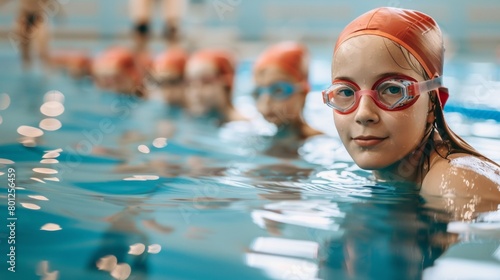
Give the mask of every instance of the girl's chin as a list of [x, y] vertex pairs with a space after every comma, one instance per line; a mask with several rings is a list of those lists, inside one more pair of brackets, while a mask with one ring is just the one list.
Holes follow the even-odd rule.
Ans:
[[376, 160], [372, 158], [370, 159], [362, 158], [364, 159], [355, 158], [354, 161], [359, 167], [365, 170], [380, 170], [388, 167], [389, 166], [391, 164], [385, 161]]

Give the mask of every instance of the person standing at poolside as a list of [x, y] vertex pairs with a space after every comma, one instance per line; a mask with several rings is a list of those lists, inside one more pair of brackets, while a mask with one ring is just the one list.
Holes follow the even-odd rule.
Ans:
[[431, 17], [418, 11], [384, 7], [372, 10], [355, 19], [341, 32], [335, 45], [332, 66], [332, 85], [323, 92], [323, 100], [333, 111], [334, 123], [344, 145], [356, 164], [363, 169], [372, 170], [376, 179], [385, 182], [413, 182], [422, 194], [437, 196], [475, 197], [494, 206], [500, 201], [500, 166], [474, 149], [449, 128], [444, 118], [443, 109], [448, 98], [448, 90], [442, 85], [444, 50], [442, 34], [438, 25]]
[[[129, 5], [130, 15], [134, 24], [134, 35], [135, 47], [137, 52], [142, 52], [147, 49], [147, 44], [150, 38], [150, 29], [152, 13], [154, 12], [153, 5], [156, 0], [129, 0]], [[178, 43], [180, 39], [180, 31], [179, 33], [180, 22], [185, 9], [186, 1], [184, 0], [161, 0], [161, 9], [162, 19], [165, 25], [163, 35], [167, 42], [173, 44]]]
[[[10, 41], [19, 49], [23, 65], [26, 68], [30, 66], [32, 62], [32, 53], [33, 43], [35, 43], [36, 51], [38, 56], [43, 63], [47, 62], [49, 58], [49, 37], [48, 14], [56, 5], [59, 10], [61, 8], [59, 3], [55, 0], [21, 0], [17, 1], [19, 4], [18, 14], [15, 23], [14, 31], [9, 36]], [[8, 1], [9, 0], [0, 0], [0, 5]]]

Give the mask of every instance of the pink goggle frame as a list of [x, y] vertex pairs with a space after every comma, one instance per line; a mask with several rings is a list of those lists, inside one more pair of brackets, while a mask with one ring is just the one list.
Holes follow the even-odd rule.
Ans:
[[442, 78], [439, 77], [429, 80], [418, 82], [412, 78], [402, 75], [385, 77], [377, 81], [373, 86], [371, 90], [361, 90], [359, 86], [353, 82], [342, 80], [335, 80], [331, 86], [322, 92], [323, 102], [327, 105], [335, 110], [340, 114], [349, 114], [356, 110], [360, 102], [361, 96], [365, 95], [370, 96], [378, 107], [384, 110], [391, 111], [403, 110], [409, 107], [415, 103], [422, 92], [427, 92], [438, 89], [442, 84]]

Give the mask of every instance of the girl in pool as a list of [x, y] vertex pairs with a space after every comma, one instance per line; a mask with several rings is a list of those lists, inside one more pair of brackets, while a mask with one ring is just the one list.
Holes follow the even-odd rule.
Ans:
[[321, 133], [308, 125], [303, 118], [302, 112], [309, 89], [308, 78], [308, 53], [306, 47], [301, 44], [294, 42], [283, 42], [274, 45], [265, 50], [259, 57], [256, 62], [254, 68], [254, 78], [256, 85], [254, 93], [258, 110], [268, 122], [275, 124], [281, 134], [292, 134], [302, 140]]
[[417, 11], [385, 7], [372, 10], [355, 19], [341, 32], [335, 46], [332, 67], [332, 85], [323, 92], [323, 100], [333, 111], [334, 122], [342, 142], [357, 165], [364, 169], [373, 170], [374, 177], [381, 181], [413, 182], [419, 187], [422, 193], [439, 196], [480, 197], [485, 200], [500, 201], [500, 166], [475, 150], [451, 130], [444, 119], [443, 108], [448, 98], [448, 92], [442, 83], [444, 52], [442, 34], [436, 22], [429, 16]]
[[190, 114], [197, 117], [207, 117], [210, 119], [215, 119], [220, 124], [233, 121], [240, 121], [247, 120], [244, 116], [237, 111], [232, 102], [234, 77], [235, 73], [235, 61], [232, 55], [227, 51], [215, 49], [205, 49], [197, 52], [191, 55], [186, 65], [185, 73], [188, 85], [186, 92], [187, 109]]

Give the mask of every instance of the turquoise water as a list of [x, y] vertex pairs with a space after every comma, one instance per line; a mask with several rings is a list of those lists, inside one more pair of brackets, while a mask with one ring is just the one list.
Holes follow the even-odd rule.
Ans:
[[[368, 279], [497, 279], [500, 274], [500, 215], [497, 209], [453, 208], [454, 203], [460, 206], [461, 198], [424, 198], [400, 186], [380, 185], [370, 179], [369, 173], [356, 167], [345, 152], [335, 134], [330, 111], [323, 106], [317, 93], [310, 93], [305, 113], [308, 120], [327, 134], [297, 146], [289, 143], [272, 143], [274, 128], [259, 120], [252, 124], [238, 123], [217, 127], [214, 120], [195, 120], [165, 106], [157, 99], [146, 101], [99, 91], [88, 81], [73, 81], [63, 74], [35, 68], [26, 72], [21, 71], [14, 53], [1, 55], [0, 84], [0, 168], [1, 192], [0, 213], [5, 225], [15, 220], [15, 273], [8, 271], [10, 229], [2, 225], [0, 279]], [[484, 96], [479, 93], [473, 101], [463, 98], [451, 104], [449, 114], [451, 125], [480, 150], [496, 160], [500, 160], [498, 110], [491, 107], [486, 113], [471, 114], [481, 109]], [[488, 95], [498, 91], [499, 70], [488, 65], [456, 64], [448, 64], [449, 74], [448, 81], [460, 95], [478, 83]], [[250, 84], [247, 78], [250, 62], [240, 64], [236, 104], [247, 116], [255, 116], [255, 109], [247, 94]], [[324, 62], [315, 60], [313, 68], [313, 89], [321, 89], [328, 81]], [[16, 187], [15, 214], [9, 217], [8, 184], [9, 167], [15, 169]], [[474, 70], [481, 73], [488, 70], [494, 76], [468, 80]], [[39, 137], [23, 137], [41, 132]], [[478, 212], [489, 212], [476, 218]]]

